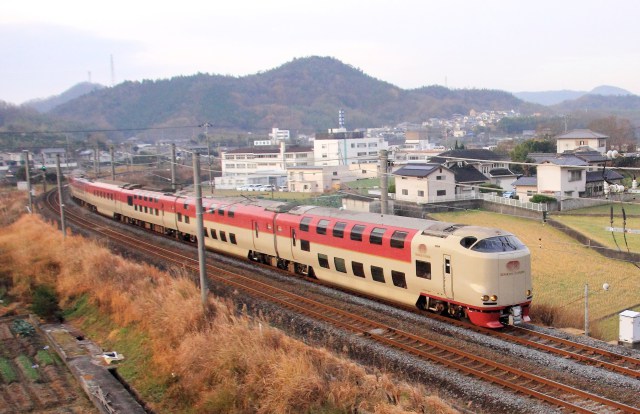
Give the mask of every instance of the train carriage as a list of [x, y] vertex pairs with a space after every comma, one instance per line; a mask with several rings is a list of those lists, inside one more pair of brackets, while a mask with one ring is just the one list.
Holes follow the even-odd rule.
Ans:
[[[529, 250], [512, 234], [496, 229], [455, 224], [414, 218], [366, 213], [314, 206], [292, 206], [278, 201], [241, 198], [218, 198], [208, 197], [203, 199], [203, 217], [205, 244], [208, 248], [248, 258], [392, 301], [471, 320], [474, 324], [495, 328], [528, 320], [528, 312], [532, 297]], [[82, 179], [72, 179], [71, 184], [72, 195], [101, 214], [187, 240], [196, 241], [197, 227], [194, 197], [161, 193], [125, 184], [97, 183]]]

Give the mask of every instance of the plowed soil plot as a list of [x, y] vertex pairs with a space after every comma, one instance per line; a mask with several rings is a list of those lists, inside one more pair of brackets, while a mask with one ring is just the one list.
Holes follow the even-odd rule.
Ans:
[[0, 414], [33, 412], [50, 414], [62, 412], [85, 413], [98, 413], [77, 384], [65, 365], [33, 326], [26, 317], [0, 318]]

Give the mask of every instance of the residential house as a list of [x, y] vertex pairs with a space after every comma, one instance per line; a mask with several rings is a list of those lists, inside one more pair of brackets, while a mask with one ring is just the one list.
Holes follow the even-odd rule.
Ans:
[[448, 168], [440, 164], [432, 163], [426, 164], [408, 164], [400, 168], [393, 173], [396, 177], [395, 181], [396, 189], [396, 200], [401, 201], [406, 201], [418, 203], [425, 203], [441, 200], [452, 199], [455, 195], [456, 183], [454, 173]]
[[[504, 190], [512, 190], [511, 184], [517, 179], [518, 175], [512, 172], [509, 168], [509, 162], [508, 158], [486, 149], [462, 149], [460, 150], [452, 150], [441, 153], [440, 155], [431, 159], [431, 162], [440, 163], [452, 169], [456, 174], [458, 184], [470, 185], [487, 182], [501, 186]], [[471, 167], [481, 173], [482, 177], [470, 170], [467, 166]], [[469, 191], [471, 190], [460, 187], [459, 192]], [[459, 178], [465, 181], [458, 181]]]
[[518, 199], [523, 202], [529, 202], [532, 197], [538, 193], [537, 178], [536, 176], [521, 176], [512, 184], [515, 189]]
[[560, 135], [556, 136], [557, 149], [557, 153], [562, 153], [566, 151], [572, 151], [582, 147], [588, 147], [602, 154], [606, 153], [607, 142], [608, 136], [586, 129], [576, 129]]
[[556, 197], [579, 197], [584, 196], [586, 188], [586, 167], [588, 163], [574, 156], [565, 156], [552, 159], [548, 159], [542, 162], [537, 168], [537, 177], [538, 193], [549, 195]]

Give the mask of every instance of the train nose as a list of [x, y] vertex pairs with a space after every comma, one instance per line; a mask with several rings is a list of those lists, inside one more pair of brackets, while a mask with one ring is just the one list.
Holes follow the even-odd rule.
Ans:
[[526, 291], [531, 288], [527, 284], [530, 266], [527, 257], [511, 255], [506, 255], [499, 259], [500, 290], [499, 295], [499, 304], [507, 304], [520, 303], [526, 301]]

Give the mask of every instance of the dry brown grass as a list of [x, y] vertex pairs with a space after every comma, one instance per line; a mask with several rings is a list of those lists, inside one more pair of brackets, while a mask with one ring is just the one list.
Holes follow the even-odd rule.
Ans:
[[0, 191], [0, 226], [6, 226], [14, 222], [22, 214], [26, 212], [27, 200], [27, 193], [19, 191], [13, 188], [2, 188]]
[[[69, 236], [63, 241], [60, 233], [52, 226], [32, 216], [24, 216], [11, 226], [0, 230], [0, 265], [4, 269], [0, 277], [10, 278], [11, 294], [27, 301], [33, 288], [40, 284], [55, 285], [63, 306], [72, 305], [78, 298], [88, 297], [91, 303], [118, 325], [139, 333], [145, 339], [141, 346], [149, 350], [151, 358], [141, 370], [143, 377], [132, 378], [134, 387], [145, 390], [141, 383], [150, 376], [162, 384], [162, 398], [150, 398], [154, 412], [297, 413], [304, 412], [346, 413], [358, 409], [378, 413], [455, 413], [435, 396], [430, 396], [421, 388], [400, 382], [385, 374], [367, 372], [363, 367], [338, 357], [323, 349], [312, 348], [258, 321], [235, 315], [231, 305], [211, 296], [206, 311], [202, 308], [198, 289], [188, 278], [180, 275], [173, 277], [147, 265], [129, 262], [98, 245], [76, 236]], [[103, 340], [108, 341], [119, 336], [118, 330]]]

